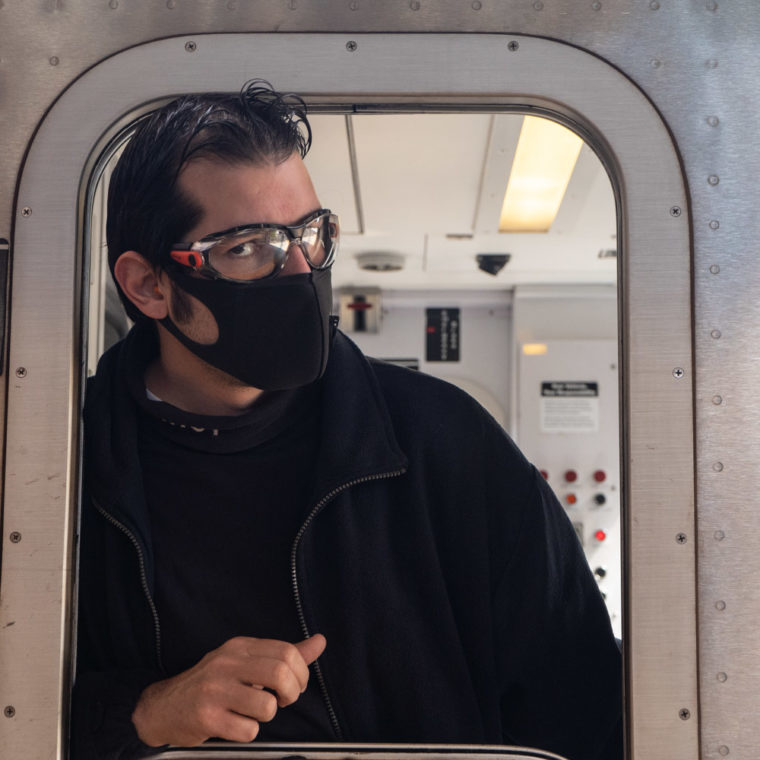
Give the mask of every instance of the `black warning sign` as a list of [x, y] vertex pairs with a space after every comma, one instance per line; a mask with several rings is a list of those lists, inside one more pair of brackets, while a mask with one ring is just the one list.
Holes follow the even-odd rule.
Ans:
[[460, 308], [427, 308], [426, 313], [426, 362], [460, 362]]
[[541, 383], [541, 393], [542, 397], [552, 397], [556, 398], [569, 397], [599, 397], [599, 390], [597, 382], [576, 381], [548, 381]]

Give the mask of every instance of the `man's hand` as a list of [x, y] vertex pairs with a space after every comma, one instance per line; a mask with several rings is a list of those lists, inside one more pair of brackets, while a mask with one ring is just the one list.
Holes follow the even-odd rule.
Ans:
[[274, 640], [239, 637], [231, 639], [217, 649], [210, 652], [195, 666], [169, 679], [152, 684], [143, 691], [131, 718], [142, 741], [150, 746], [172, 745], [195, 746], [212, 737], [239, 742], [250, 742], [257, 736], [260, 722], [272, 721], [278, 708], [293, 704], [305, 690], [309, 676], [308, 666], [321, 655], [327, 645], [324, 636], [319, 634], [295, 644]]

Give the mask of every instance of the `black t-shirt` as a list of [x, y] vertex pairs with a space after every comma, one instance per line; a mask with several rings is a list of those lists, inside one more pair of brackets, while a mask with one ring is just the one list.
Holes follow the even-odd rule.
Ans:
[[[155, 601], [160, 619], [163, 663], [169, 676], [195, 665], [205, 654], [237, 635], [297, 642], [303, 639], [291, 579], [291, 549], [297, 532], [312, 507], [312, 487], [319, 428], [319, 384], [294, 391], [263, 393], [244, 415], [228, 417], [195, 416], [166, 403], [148, 398], [141, 372], [129, 380], [139, 407], [139, 451], [150, 518], [155, 565]], [[294, 705], [279, 710], [273, 722], [261, 724], [260, 741], [327, 741], [336, 739], [313, 672], [307, 690]]]

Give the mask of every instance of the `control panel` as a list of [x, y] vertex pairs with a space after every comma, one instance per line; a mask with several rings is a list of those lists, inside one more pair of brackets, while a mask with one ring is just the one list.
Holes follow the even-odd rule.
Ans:
[[607, 606], [616, 636], [621, 637], [620, 501], [617, 342], [613, 340], [559, 340], [520, 345], [517, 393], [516, 424], [517, 443], [551, 486], [572, 523]]

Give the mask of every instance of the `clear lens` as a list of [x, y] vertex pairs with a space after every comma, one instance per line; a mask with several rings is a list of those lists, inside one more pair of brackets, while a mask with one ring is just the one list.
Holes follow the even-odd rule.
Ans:
[[332, 264], [338, 237], [337, 215], [326, 214], [308, 222], [304, 227], [285, 228], [281, 227], [266, 227], [239, 231], [224, 237], [207, 249], [208, 264], [222, 276], [237, 280], [253, 280], [268, 277], [281, 268], [291, 245], [297, 243], [313, 269], [326, 268]]

